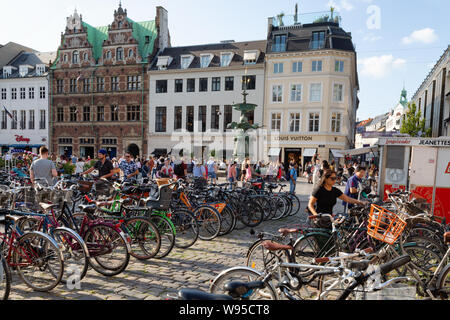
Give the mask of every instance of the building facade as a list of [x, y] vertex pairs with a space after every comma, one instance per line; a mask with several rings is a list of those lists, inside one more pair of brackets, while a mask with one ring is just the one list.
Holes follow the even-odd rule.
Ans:
[[48, 79], [49, 61], [54, 59], [55, 53], [48, 53], [28, 52], [21, 50], [21, 52], [10, 61], [3, 66], [0, 76], [0, 139], [1, 153], [4, 154], [14, 149], [18, 149], [37, 153], [40, 147], [48, 144], [48, 106], [49, 100]]
[[401, 128], [403, 119], [403, 117], [405, 113], [408, 108], [407, 92], [404, 88], [401, 94], [400, 100], [396, 107], [390, 112], [388, 117], [386, 121], [386, 132], [399, 132]]
[[449, 46], [423, 82], [413, 97], [412, 100], [425, 119], [425, 128], [432, 130], [432, 137], [449, 136], [450, 134], [450, 46]]
[[263, 125], [264, 85], [264, 64], [266, 41], [239, 42], [227, 41], [222, 43], [185, 47], [167, 48], [161, 53], [149, 72], [150, 84], [150, 115], [148, 143], [148, 154], [161, 155], [169, 154], [176, 156], [194, 157], [203, 161], [212, 154], [218, 159], [232, 159], [235, 134], [227, 128], [228, 124], [239, 121], [241, 114], [231, 106], [243, 101], [242, 93], [244, 88], [248, 94], [246, 102], [258, 105], [255, 111], [247, 115], [250, 123]]
[[148, 67], [159, 51], [170, 45], [167, 11], [161, 7], [156, 7], [156, 19], [151, 21], [135, 22], [128, 17], [127, 10], [120, 7], [114, 11], [114, 18], [110, 26], [94, 27], [83, 21], [82, 16], [75, 11], [67, 20], [66, 30], [61, 36], [61, 43], [58, 49], [58, 56], [51, 69], [50, 76], [50, 145], [52, 153], [95, 158], [99, 149], [107, 149], [111, 158], [128, 151], [135, 155], [145, 156], [147, 148], [149, 85], [147, 74]]
[[302, 165], [311, 160], [315, 154], [319, 154], [322, 160], [338, 160], [343, 157], [339, 150], [345, 150], [354, 147], [356, 114], [359, 102], [357, 96], [359, 88], [357, 73], [356, 54], [351, 35], [339, 27], [339, 18], [325, 21], [320, 19], [307, 23], [302, 23], [302, 16], [296, 16], [291, 24], [288, 17], [284, 20], [269, 17], [266, 62], [266, 83], [264, 117], [266, 126], [269, 130], [268, 145], [268, 154], [275, 157], [279, 156], [282, 162], [287, 163], [293, 160]]

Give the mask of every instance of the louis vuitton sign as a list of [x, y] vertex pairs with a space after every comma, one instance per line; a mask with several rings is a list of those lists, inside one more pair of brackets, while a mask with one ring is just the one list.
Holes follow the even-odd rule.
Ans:
[[272, 141], [309, 141], [313, 141], [313, 137], [311, 136], [273, 136], [272, 139]]

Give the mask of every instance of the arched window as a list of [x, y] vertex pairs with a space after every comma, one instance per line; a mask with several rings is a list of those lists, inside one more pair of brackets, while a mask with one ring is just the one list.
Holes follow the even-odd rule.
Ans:
[[88, 55], [88, 53], [84, 53], [84, 61], [88, 61], [89, 60]]
[[118, 24], [118, 29], [121, 29], [123, 24], [122, 21], [119, 21]]
[[79, 55], [78, 51], [74, 51], [72, 57], [72, 63], [79, 63]]
[[119, 61], [123, 61], [124, 56], [124, 52], [123, 48], [119, 47], [121, 48], [117, 48], [116, 56], [116, 60]]
[[63, 58], [63, 61], [66, 62], [68, 61], [68, 56], [66, 53]]
[[128, 57], [131, 58], [133, 57], [134, 53], [132, 49], [131, 48], [128, 52]]
[[111, 59], [111, 51], [107, 51], [106, 54], [106, 58], [107, 60]]

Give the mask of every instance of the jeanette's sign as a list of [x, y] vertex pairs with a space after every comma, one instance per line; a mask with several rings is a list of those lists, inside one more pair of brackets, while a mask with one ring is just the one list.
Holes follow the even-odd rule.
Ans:
[[30, 140], [29, 138], [24, 138], [23, 136], [15, 135], [16, 139], [16, 142], [26, 142], [27, 144], [31, 141]]
[[313, 141], [313, 137], [311, 136], [276, 136], [271, 139], [274, 141]]
[[380, 139], [379, 142], [380, 145], [396, 145], [403, 146], [401, 145], [408, 146], [424, 146], [445, 147], [450, 147], [450, 140], [448, 139], [428, 139], [424, 138], [420, 139], [409, 138], [397, 139], [393, 139], [387, 138], [385, 139]]
[[450, 140], [420, 140], [419, 145], [423, 145], [438, 146], [450, 146]]

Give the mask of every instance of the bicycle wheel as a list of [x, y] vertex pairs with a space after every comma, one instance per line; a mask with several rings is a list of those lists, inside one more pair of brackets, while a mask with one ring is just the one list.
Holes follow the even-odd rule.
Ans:
[[8, 265], [2, 256], [0, 256], [0, 299], [3, 300], [8, 300], [11, 288], [11, 274], [10, 269]]
[[197, 221], [193, 213], [188, 210], [184, 209], [175, 209], [171, 214], [171, 220], [176, 229], [175, 246], [178, 248], [188, 248], [195, 244], [199, 236], [199, 229]]
[[226, 206], [226, 208], [225, 206], [220, 214], [221, 216], [221, 229], [219, 235], [220, 236], [226, 235], [232, 231], [236, 224], [236, 217], [230, 208]]
[[51, 231], [52, 238], [57, 242], [64, 258], [64, 273], [61, 282], [65, 284], [69, 282], [70, 283], [75, 284], [83, 279], [87, 273], [89, 262], [89, 255], [86, 245], [79, 235], [72, 230], [65, 228], [57, 228]]
[[199, 238], [202, 240], [208, 241], [212, 240], [218, 236], [220, 232], [221, 228], [221, 218], [219, 212], [214, 208], [207, 205], [203, 205], [196, 208], [194, 212], [194, 216], [195, 216], [199, 225]]
[[275, 213], [273, 217], [272, 216], [272, 220], [277, 220], [281, 219], [284, 215], [287, 209], [287, 205], [285, 199], [279, 196], [277, 196], [273, 198], [275, 203]]
[[128, 265], [130, 258], [129, 248], [126, 242], [127, 241], [122, 234], [108, 225], [98, 224], [89, 228], [84, 236], [84, 240], [89, 250], [90, 256], [89, 262], [92, 268], [98, 272], [106, 276], [114, 276], [119, 274], [125, 270]]
[[[293, 251], [293, 255], [296, 263], [303, 264], [310, 264], [312, 259], [321, 255], [320, 253], [323, 252], [323, 247], [327, 242], [329, 240], [329, 236], [324, 235], [320, 234], [308, 234], [298, 239], [294, 245]], [[299, 274], [306, 277], [314, 273], [314, 270], [306, 268], [297, 268]]]
[[152, 222], [151, 220], [145, 217], [133, 217], [125, 220], [124, 224], [122, 226], [124, 231], [128, 233], [131, 238], [131, 249], [130, 254], [134, 257], [139, 260], [147, 260], [152, 258], [159, 252], [161, 245], [161, 239], [160, 234], [156, 226]]
[[[217, 294], [228, 294], [224, 288], [227, 283], [234, 281], [249, 282], [262, 280], [264, 276], [261, 272], [247, 268], [243, 267], [238, 267], [226, 270], [221, 273], [215, 278], [211, 284], [210, 289], [210, 293]], [[262, 289], [254, 290], [248, 298], [250, 300], [278, 300], [278, 296], [272, 284], [268, 280], [266, 283], [266, 287]]]
[[252, 228], [258, 226], [263, 221], [264, 213], [264, 212], [261, 206], [255, 200], [251, 198], [243, 204], [243, 211], [241, 217], [243, 225], [244, 224], [248, 227]]
[[450, 264], [447, 264], [443, 269], [437, 279], [437, 290], [440, 295], [441, 299], [446, 300], [450, 299]]
[[246, 266], [261, 272], [266, 271], [277, 262], [281, 260], [282, 261], [287, 261], [287, 257], [284, 256], [282, 251], [278, 252], [269, 251], [263, 247], [262, 243], [269, 239], [261, 239], [254, 243], [250, 248], [247, 254], [246, 262]]
[[158, 214], [152, 214], [150, 218], [151, 220], [157, 228], [160, 234], [161, 240], [161, 245], [159, 251], [155, 256], [156, 259], [160, 259], [166, 257], [172, 250], [175, 245], [176, 239], [176, 230], [174, 226], [170, 220], [166, 217], [162, 215]]
[[300, 212], [301, 206], [300, 200], [297, 195], [293, 194], [288, 194], [288, 196], [290, 199], [292, 203], [292, 210], [290, 216], [294, 216], [298, 214]]
[[63, 256], [56, 242], [47, 235], [40, 232], [29, 232], [18, 239], [17, 247], [14, 250], [12, 258], [12, 265], [17, 268], [19, 276], [24, 282], [29, 287], [36, 291], [47, 292], [56, 287], [61, 280], [64, 272], [64, 267]]
[[287, 194], [284, 193], [279, 195], [285, 200], [287, 207], [282, 217], [283, 218], [287, 217], [291, 215], [293, 209], [293, 205], [292, 201]]

